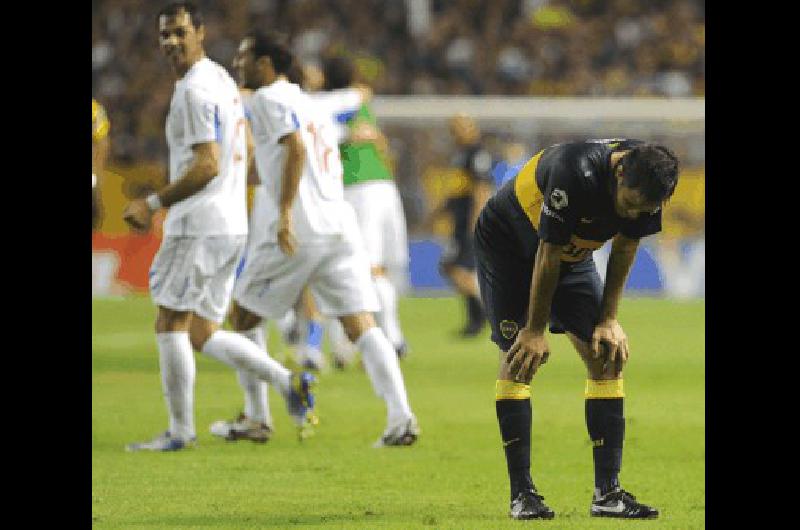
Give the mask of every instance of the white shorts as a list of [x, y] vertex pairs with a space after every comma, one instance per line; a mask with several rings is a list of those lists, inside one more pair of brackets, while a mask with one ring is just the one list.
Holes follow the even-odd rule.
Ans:
[[168, 236], [164, 238], [151, 266], [149, 277], [151, 298], [156, 305], [177, 311], [191, 311], [204, 318], [217, 323], [222, 323], [226, 315], [231, 298], [233, 288], [235, 271], [244, 249], [247, 237], [243, 234], [234, 236]]
[[371, 266], [382, 266], [390, 270], [403, 271], [407, 268], [409, 259], [406, 222], [400, 196], [393, 180], [376, 180], [345, 186], [344, 197], [353, 207], [369, 258]]
[[308, 285], [320, 312], [327, 316], [336, 317], [363, 312], [375, 312], [380, 309], [371, 279], [368, 260], [360, 242], [339, 238], [333, 238], [324, 244], [298, 245], [295, 254], [290, 257], [284, 254], [275, 242], [248, 249], [243, 269], [238, 277], [234, 288], [233, 299], [244, 308], [264, 318], [275, 319], [282, 317], [298, 300], [304, 287]]

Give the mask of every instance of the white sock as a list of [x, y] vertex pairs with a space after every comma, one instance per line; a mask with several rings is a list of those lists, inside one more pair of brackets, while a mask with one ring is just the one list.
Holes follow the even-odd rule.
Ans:
[[376, 293], [380, 303], [380, 309], [376, 316], [376, 320], [390, 342], [395, 348], [399, 347], [403, 342], [403, 336], [401, 330], [398, 316], [397, 295], [396, 290], [394, 286], [387, 277], [381, 275], [373, 278]]
[[[272, 425], [272, 420], [268, 403], [268, 384], [247, 370], [237, 369], [239, 382], [244, 391], [244, 412], [249, 420]], [[263, 325], [259, 325], [254, 328], [240, 332], [245, 337], [249, 339], [268, 354], [265, 339]]]
[[356, 342], [356, 346], [361, 350], [363, 362], [376, 394], [384, 399], [387, 405], [388, 425], [393, 426], [405, 421], [412, 416], [399, 364], [396, 353], [386, 337], [378, 327], [373, 327], [363, 333]]
[[278, 390], [285, 394], [289, 391], [291, 380], [291, 372], [269, 356], [264, 350], [240, 334], [223, 330], [217, 330], [207, 340], [202, 349], [204, 353], [236, 369], [242, 369], [250, 372], [262, 380], [274, 384]]
[[297, 318], [294, 308], [288, 310], [284, 316], [278, 319], [274, 320], [275, 323], [280, 332], [284, 342], [289, 342], [287, 339], [289, 335], [297, 327]]
[[196, 435], [195, 430], [193, 412], [193, 393], [196, 369], [194, 355], [188, 332], [169, 332], [155, 334], [159, 351], [159, 357], [162, 386], [169, 414], [169, 431], [172, 436], [187, 441]]

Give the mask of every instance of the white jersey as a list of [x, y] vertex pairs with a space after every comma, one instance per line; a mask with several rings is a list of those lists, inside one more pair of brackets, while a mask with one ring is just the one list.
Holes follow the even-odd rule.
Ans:
[[180, 179], [194, 158], [193, 144], [215, 142], [219, 143], [219, 173], [202, 190], [170, 207], [164, 223], [164, 236], [247, 235], [246, 198], [246, 143], [244, 110], [237, 87], [225, 69], [206, 57], [195, 63], [184, 76], [176, 83], [165, 128], [169, 152], [169, 183]]
[[347, 122], [360, 108], [362, 104], [362, 93], [357, 89], [349, 88], [337, 89], [338, 90], [315, 92], [310, 95], [315, 102], [331, 117], [334, 122], [336, 133], [337, 143], [341, 144], [347, 140], [349, 135], [349, 129], [347, 126]]
[[292, 230], [300, 244], [310, 244], [328, 240], [332, 237], [350, 233], [355, 225], [355, 216], [350, 205], [343, 199], [342, 167], [333, 123], [328, 114], [320, 111], [310, 97], [296, 85], [284, 80], [279, 80], [254, 92], [249, 102], [249, 111], [255, 146], [255, 160], [261, 184], [256, 188], [251, 223], [250, 244], [273, 243], [277, 240], [277, 229], [280, 213], [280, 199], [287, 148], [278, 141], [286, 135], [299, 130], [305, 149], [305, 157], [297, 194], [292, 206]]

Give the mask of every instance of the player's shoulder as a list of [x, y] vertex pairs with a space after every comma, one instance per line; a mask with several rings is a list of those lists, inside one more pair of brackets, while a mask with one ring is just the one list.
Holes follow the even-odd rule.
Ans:
[[235, 83], [229, 73], [219, 64], [207, 58], [203, 58], [188, 71], [183, 80], [183, 85], [185, 90], [199, 93], [208, 97], [212, 97], [217, 94], [221, 95], [227, 90], [238, 90]]

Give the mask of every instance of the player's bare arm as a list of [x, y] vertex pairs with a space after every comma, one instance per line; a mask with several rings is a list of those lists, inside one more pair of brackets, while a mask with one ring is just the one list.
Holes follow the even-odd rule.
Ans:
[[593, 333], [591, 348], [593, 356], [597, 359], [601, 353], [601, 342], [606, 344], [608, 350], [607, 362], [616, 364], [616, 374], [620, 372], [629, 355], [629, 348], [627, 338], [617, 319], [617, 311], [627, 277], [635, 257], [639, 244], [639, 239], [631, 239], [619, 234], [613, 240], [608, 262], [600, 316], [600, 320]]
[[249, 122], [247, 122], [244, 127], [245, 131], [245, 137], [247, 152], [247, 168], [246, 172], [247, 176], [247, 185], [257, 185], [261, 183], [255, 165], [255, 145], [251, 127]]
[[146, 199], [139, 199], [132, 201], [126, 208], [123, 215], [126, 222], [136, 230], [145, 231], [149, 228], [153, 212], [161, 207], [168, 207], [201, 191], [219, 172], [219, 145], [215, 142], [205, 142], [191, 146], [194, 154], [192, 163], [180, 179], [168, 185], [157, 193], [153, 194]]
[[292, 232], [291, 221], [291, 208], [297, 194], [305, 158], [304, 143], [298, 130], [281, 138], [280, 142], [287, 147], [287, 153], [282, 176], [282, 182], [280, 200], [280, 219], [277, 237], [281, 250], [288, 255], [293, 255], [297, 242]]
[[549, 347], [545, 335], [545, 330], [549, 317], [552, 299], [556, 289], [560, 271], [560, 260], [563, 246], [547, 242], [540, 241], [535, 260], [530, 295], [529, 313], [526, 325], [519, 332], [506, 357], [506, 362], [509, 366], [509, 373], [517, 381], [529, 383], [540, 364], [544, 364], [549, 356]]

